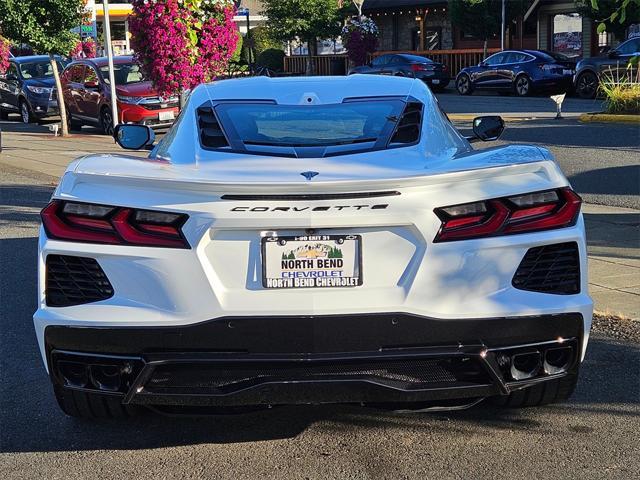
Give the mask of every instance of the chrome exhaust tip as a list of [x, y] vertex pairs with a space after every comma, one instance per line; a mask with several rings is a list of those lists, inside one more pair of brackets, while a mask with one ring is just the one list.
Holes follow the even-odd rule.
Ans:
[[511, 356], [510, 376], [515, 380], [526, 380], [535, 377], [539, 372], [542, 365], [542, 356], [540, 352], [536, 350], [527, 352], [517, 353]]
[[547, 349], [544, 356], [543, 368], [545, 373], [549, 375], [563, 373], [567, 371], [573, 359], [574, 351], [573, 347], [569, 345], [565, 346], [555, 347]]
[[106, 391], [115, 392], [119, 391], [121, 384], [121, 368], [116, 365], [91, 365], [89, 369], [91, 382], [94, 387], [99, 390]]

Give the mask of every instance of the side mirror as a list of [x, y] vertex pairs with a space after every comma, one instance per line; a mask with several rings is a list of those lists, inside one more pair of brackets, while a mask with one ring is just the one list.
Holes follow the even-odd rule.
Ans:
[[90, 89], [94, 89], [98, 88], [98, 82], [94, 81], [88, 81], [84, 82], [84, 87]]
[[487, 65], [485, 61], [481, 61], [478, 65], [478, 67], [486, 67]]
[[153, 147], [153, 143], [155, 139], [155, 134], [151, 128], [145, 125], [131, 124], [118, 124], [114, 130], [114, 137], [119, 146], [125, 149], [136, 150], [145, 149], [150, 151]]
[[479, 140], [486, 141], [493, 141], [498, 139], [502, 134], [505, 127], [503, 119], [499, 116], [480, 116], [473, 119], [473, 129], [474, 137], [467, 137], [467, 140], [471, 142]]

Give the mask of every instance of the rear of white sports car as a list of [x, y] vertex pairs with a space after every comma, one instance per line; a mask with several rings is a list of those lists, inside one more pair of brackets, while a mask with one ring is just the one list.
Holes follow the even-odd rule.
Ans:
[[224, 82], [196, 88], [175, 126], [146, 159], [111, 155], [84, 157], [69, 167], [42, 216], [39, 255], [39, 308], [33, 316], [41, 352], [62, 409], [73, 416], [96, 417], [124, 415], [140, 404], [169, 412], [181, 407], [216, 409], [292, 404], [351, 403], [402, 408], [463, 408], [489, 397], [513, 406], [536, 405], [567, 399], [575, 385], [591, 325], [592, 303], [587, 293], [586, 247], [579, 199], [548, 152], [536, 147], [515, 145], [476, 151], [452, 127], [425, 86], [409, 79], [355, 76], [337, 79], [253, 79]]

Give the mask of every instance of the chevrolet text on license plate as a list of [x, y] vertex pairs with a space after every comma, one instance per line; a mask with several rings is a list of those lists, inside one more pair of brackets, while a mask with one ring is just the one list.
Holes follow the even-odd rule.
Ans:
[[266, 237], [262, 239], [263, 283], [264, 288], [312, 288], [335, 287], [351, 287], [361, 285], [362, 281], [361, 272], [361, 235], [309, 235], [300, 236]]

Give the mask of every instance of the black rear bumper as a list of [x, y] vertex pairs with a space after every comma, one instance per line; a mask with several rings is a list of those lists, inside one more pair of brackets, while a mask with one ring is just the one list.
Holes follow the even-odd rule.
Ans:
[[[61, 387], [111, 395], [120, 395], [125, 403], [153, 405], [192, 405], [225, 406], [324, 403], [393, 403], [472, 399], [508, 393], [513, 390], [576, 372], [583, 335], [583, 320], [581, 314], [462, 320], [442, 320], [406, 314], [359, 314], [349, 315], [294, 317], [228, 317], [183, 327], [161, 327], [97, 328], [50, 326], [44, 331], [52, 382]], [[571, 346], [572, 360], [561, 372], [537, 374], [525, 380], [515, 380], [509, 376], [509, 366], [505, 361], [514, 353], [538, 351], [543, 359], [547, 350], [560, 345]]]

